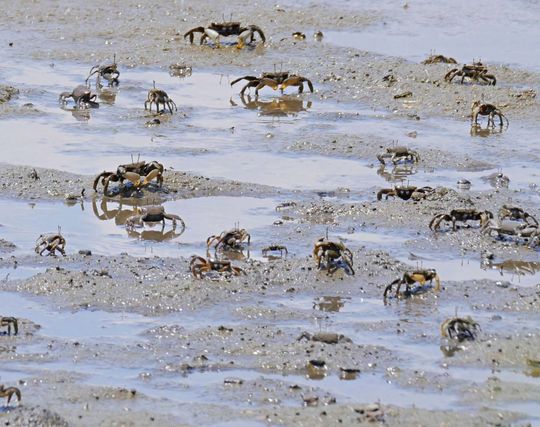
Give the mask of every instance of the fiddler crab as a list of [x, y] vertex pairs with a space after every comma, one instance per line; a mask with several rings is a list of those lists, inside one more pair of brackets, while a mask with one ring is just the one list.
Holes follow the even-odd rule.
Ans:
[[180, 216], [173, 214], [169, 214], [165, 212], [165, 208], [162, 206], [156, 205], [154, 206], [149, 206], [138, 209], [139, 214], [132, 216], [126, 220], [126, 228], [131, 231], [136, 226], [142, 226], [146, 223], [151, 222], [156, 223], [161, 221], [164, 229], [165, 226], [165, 219], [172, 221], [173, 230], [176, 230], [177, 220], [181, 225], [183, 231], [185, 228], [185, 223]]
[[492, 104], [485, 104], [478, 100], [477, 100], [472, 103], [471, 108], [471, 121], [473, 125], [479, 125], [478, 120], [478, 115], [484, 116], [488, 116], [488, 126], [495, 126], [494, 119], [496, 115], [499, 119], [499, 126], [504, 126], [503, 118], [505, 119], [508, 127], [509, 121], [499, 108]]
[[538, 226], [527, 223], [512, 221], [499, 221], [491, 220], [482, 228], [482, 233], [487, 234], [491, 236], [494, 231], [497, 236], [505, 235], [514, 236], [518, 238], [529, 239], [529, 243], [528, 246], [532, 248], [538, 246], [540, 243], [540, 229]]
[[243, 249], [243, 242], [247, 240], [247, 243], [249, 246], [251, 237], [247, 230], [235, 227], [235, 228], [228, 230], [222, 232], [221, 234], [208, 237], [207, 242], [207, 248], [213, 247], [214, 249], [233, 250], [239, 250]]
[[479, 61], [474, 63], [474, 60], [472, 64], [467, 64], [463, 65], [461, 69], [455, 68], [451, 70], [444, 76], [444, 80], [450, 83], [456, 77], [461, 77], [461, 83], [463, 84], [464, 80], [466, 77], [470, 79], [474, 82], [482, 81], [490, 85], [496, 85], [496, 77], [492, 74], [488, 74], [488, 68]]
[[283, 257], [283, 253], [285, 253], [285, 255], [288, 255], [288, 250], [286, 246], [280, 245], [271, 245], [262, 249], [262, 255], [263, 257], [267, 257], [272, 256], [268, 254], [274, 252], [279, 252], [281, 257]]
[[513, 205], [509, 205], [505, 204], [499, 209], [498, 216], [500, 220], [508, 219], [517, 221], [522, 220], [527, 223], [533, 225], [537, 227], [540, 225], [539, 224], [535, 217], [534, 217], [520, 207]]
[[45, 234], [41, 234], [36, 241], [35, 252], [41, 256], [42, 256], [45, 251], [48, 251], [48, 255], [55, 256], [56, 251], [60, 252], [65, 257], [65, 248], [66, 242], [65, 238], [61, 235], [60, 226], [58, 232], [58, 233]]
[[266, 42], [265, 36], [261, 28], [255, 25], [241, 26], [240, 22], [231, 21], [221, 22], [222, 23], [213, 22], [207, 27], [202, 27], [202, 26], [191, 29], [184, 34], [184, 38], [189, 38], [190, 43], [193, 44], [195, 33], [202, 33], [200, 40], [201, 45], [208, 39], [212, 40], [217, 47], [221, 46], [219, 37], [238, 36], [236, 48], [241, 49], [248, 43], [254, 42], [256, 33], [260, 38], [262, 43]]
[[4, 384], [0, 384], [0, 398], [5, 397], [7, 397], [7, 402], [8, 406], [14, 394], [17, 398], [17, 402], [20, 402], [21, 398], [21, 392], [18, 388], [14, 387], [9, 387], [5, 388]]
[[377, 158], [382, 165], [385, 165], [385, 159], [390, 157], [390, 161], [395, 165], [401, 162], [410, 162], [417, 163], [421, 160], [419, 155], [415, 150], [411, 150], [404, 146], [385, 147], [384, 151], [377, 155]]
[[75, 104], [75, 108], [84, 109], [90, 107], [95, 108], [99, 107], [99, 103], [95, 101], [97, 95], [92, 93], [90, 89], [85, 85], [79, 85], [74, 88], [72, 92], [62, 92], [59, 96], [59, 103], [64, 106], [69, 98], [73, 98]]
[[190, 270], [193, 276], [196, 278], [202, 279], [205, 275], [211, 272], [224, 273], [231, 273], [236, 276], [243, 274], [245, 274], [244, 270], [239, 267], [232, 266], [231, 261], [217, 260], [206, 259], [202, 257], [198, 256], [192, 256], [190, 263]]
[[[156, 113], [164, 112], [167, 107], [171, 115], [173, 113], [173, 107], [176, 112], [177, 110], [177, 106], [164, 90], [157, 89], [155, 85], [155, 81], [153, 81], [153, 88], [148, 91], [147, 99], [144, 104], [146, 110], [152, 111], [152, 104], [155, 104], [156, 108]], [[163, 110], [158, 109], [160, 104], [164, 105], [163, 106]]]
[[116, 53], [113, 57], [113, 62], [102, 65], [97, 65], [92, 67], [87, 78], [85, 82], [87, 85], [90, 78], [94, 75], [96, 75], [96, 87], [100, 87], [101, 78], [107, 80], [109, 86], [118, 85], [120, 72], [118, 71], [118, 67], [116, 61]]
[[4, 317], [0, 316], [0, 327], [7, 327], [7, 335], [11, 335], [11, 330], [13, 326], [14, 335], [18, 335], [18, 320], [14, 317]]
[[269, 87], [275, 90], [280, 89], [281, 93], [289, 86], [293, 86], [298, 87], [298, 93], [303, 93], [304, 87], [304, 83], [306, 83], [311, 93], [314, 91], [312, 82], [308, 79], [302, 76], [285, 71], [279, 72], [263, 72], [259, 77], [247, 75], [231, 81], [231, 86], [242, 80], [246, 80], [249, 82], [240, 90], [240, 95], [244, 95], [246, 89], [254, 87], [255, 89], [255, 95], [258, 96], [258, 91], [265, 87]]
[[444, 337], [452, 339], [456, 339], [460, 342], [466, 340], [475, 340], [477, 332], [480, 328], [479, 324], [475, 322], [470, 316], [465, 318], [455, 317], [446, 319], [440, 326], [441, 334]]
[[[397, 285], [395, 296], [397, 299], [401, 296], [407, 297], [411, 295], [410, 284], [419, 283], [422, 287], [429, 281], [430, 285], [434, 279], [436, 283], [435, 290], [440, 291], [440, 279], [435, 269], [423, 269], [419, 270], [404, 273], [402, 277], [395, 280], [385, 287], [383, 297], [386, 298], [388, 293], [391, 291], [393, 286]], [[406, 284], [406, 291], [402, 294], [399, 293], [402, 284]]]
[[457, 64], [457, 62], [454, 58], [445, 56], [440, 54], [431, 54], [428, 58], [421, 62], [425, 65], [430, 64], [444, 63], [449, 64]]
[[163, 182], [163, 174], [164, 168], [162, 164], [156, 161], [148, 162], [142, 161], [138, 161], [127, 164], [119, 165], [116, 172], [112, 172], [104, 171], [95, 178], [93, 185], [94, 191], [97, 191], [97, 187], [100, 182], [103, 186], [103, 191], [105, 195], [108, 195], [108, 187], [110, 182], [119, 182], [122, 187], [125, 179], [131, 182], [137, 190], [144, 186], [148, 185], [152, 180], [156, 179], [159, 186], [162, 186]]
[[377, 193], [377, 200], [381, 201], [384, 195], [386, 201], [390, 197], [398, 197], [403, 200], [408, 200], [412, 198], [415, 202], [426, 198], [435, 192], [434, 188], [427, 186], [423, 187], [409, 186], [395, 186], [394, 188], [390, 188], [382, 189]]
[[321, 238], [314, 243], [313, 256], [317, 264], [317, 269], [326, 269], [328, 275], [332, 274], [341, 268], [349, 275], [354, 275], [355, 273], [353, 266], [353, 254], [343, 243], [331, 241], [325, 238]]
[[450, 211], [450, 214], [441, 214], [435, 215], [429, 224], [429, 228], [434, 231], [439, 230], [442, 221], [452, 221], [452, 230], [456, 232], [456, 221], [465, 222], [470, 221], [480, 221], [480, 226], [482, 227], [486, 225], [489, 220], [493, 218], [493, 214], [488, 210], [480, 211], [474, 208], [458, 208]]

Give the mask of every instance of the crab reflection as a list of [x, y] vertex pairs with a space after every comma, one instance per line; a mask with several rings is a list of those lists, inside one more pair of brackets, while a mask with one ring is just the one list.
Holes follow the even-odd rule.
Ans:
[[250, 258], [250, 252], [249, 246], [245, 249], [212, 249], [208, 248], [206, 252], [206, 256], [208, 259], [212, 259], [220, 261], [222, 260], [235, 261], [239, 261], [246, 260]]
[[392, 168], [387, 170], [385, 165], [381, 165], [377, 170], [377, 174], [382, 177], [388, 182], [392, 182], [403, 181], [407, 179], [410, 175], [414, 175], [417, 171], [413, 164], [404, 165], [397, 165]]
[[484, 129], [481, 125], [477, 124], [472, 124], [471, 127], [470, 131], [470, 135], [474, 137], [482, 137], [484, 138], [493, 135], [501, 134], [503, 132], [503, 128], [504, 128], [502, 125], [498, 126], [486, 126]]
[[[250, 95], [241, 95], [240, 98], [243, 106], [247, 109], [256, 110], [260, 116], [284, 117], [297, 115], [298, 113], [306, 111], [312, 107], [312, 101], [307, 101], [304, 106], [304, 100], [294, 96], [282, 96], [278, 98], [274, 98], [265, 101], [261, 100], [257, 97], [252, 98]], [[230, 101], [231, 105], [236, 106], [238, 105], [231, 99]]]
[[314, 302], [313, 307], [321, 311], [328, 312], [339, 312], [341, 308], [343, 308], [345, 304], [345, 300], [343, 297], [335, 296], [322, 296]]
[[99, 99], [104, 103], [109, 105], [113, 105], [115, 103], [117, 94], [118, 94], [118, 89], [113, 87], [103, 88], [99, 86], [97, 88], [97, 94]]
[[500, 275], [503, 276], [505, 272], [512, 275], [522, 276], [529, 275], [534, 275], [540, 272], [540, 262], [529, 261], [513, 260], [506, 260], [502, 262], [496, 263], [489, 259], [485, 259], [481, 261], [481, 268], [484, 270], [490, 269], [495, 270], [499, 270]]

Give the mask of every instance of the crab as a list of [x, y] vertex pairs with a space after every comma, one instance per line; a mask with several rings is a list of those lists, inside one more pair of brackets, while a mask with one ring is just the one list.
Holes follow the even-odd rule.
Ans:
[[421, 160], [419, 155], [415, 150], [411, 150], [404, 146], [385, 147], [384, 151], [377, 155], [377, 158], [383, 166], [386, 164], [384, 158], [390, 158], [390, 159], [394, 165], [398, 164], [400, 162], [410, 162], [417, 163]]
[[64, 106], [67, 102], [67, 98], [73, 98], [75, 103], [75, 107], [80, 109], [85, 108], [89, 106], [94, 107], [98, 107], [100, 103], [94, 102], [98, 95], [90, 93], [92, 92], [86, 85], [80, 85], [75, 87], [72, 92], [62, 92], [59, 96], [59, 102]]
[[163, 110], [160, 111], [165, 111], [166, 106], [169, 110], [170, 114], [173, 114], [173, 106], [175, 111], [177, 111], [177, 107], [173, 100], [169, 98], [168, 94], [163, 90], [157, 89], [155, 85], [155, 81], [153, 81], [153, 88], [148, 91], [147, 99], [144, 104], [146, 110], [152, 111], [152, 104], [156, 104], [156, 113], [160, 113], [159, 106], [161, 104], [163, 104]]
[[474, 82], [478, 82], [480, 80], [490, 85], [496, 85], [496, 79], [494, 75], [488, 73], [487, 67], [480, 62], [474, 62], [474, 60], [472, 64], [466, 64], [462, 66], [461, 70], [455, 68], [451, 70], [444, 76], [444, 80], [450, 83], [456, 76], [461, 77], [461, 81], [462, 85], [466, 77], [470, 79]]
[[133, 216], [127, 219], [126, 223], [126, 227], [131, 230], [136, 226], [141, 226], [147, 222], [162, 222], [164, 228], [166, 219], [172, 221], [173, 230], [177, 229], [176, 228], [177, 221], [181, 222], [182, 229], [185, 229], [185, 223], [181, 217], [177, 215], [173, 214], [169, 214], [165, 212], [165, 208], [162, 206], [156, 205], [154, 206], [148, 206], [138, 210], [139, 214]]
[[190, 43], [193, 44], [195, 33], [202, 33], [200, 40], [201, 46], [207, 39], [211, 39], [217, 47], [221, 47], [219, 37], [238, 36], [236, 48], [240, 49], [244, 47], [249, 38], [249, 43], [252, 43], [255, 39], [255, 34], [258, 34], [263, 44], [266, 41], [265, 36], [261, 28], [255, 25], [241, 26], [241, 22], [229, 21], [219, 23], [213, 22], [207, 27], [202, 27], [202, 26], [191, 29], [184, 34], [184, 38], [189, 38]]
[[501, 208], [498, 213], [499, 220], [503, 220], [508, 218], [512, 220], [522, 220], [529, 224], [533, 225], [537, 227], [539, 226], [539, 224], [535, 217], [534, 217], [520, 207], [513, 205], [508, 205], [504, 204]]
[[466, 340], [475, 340], [477, 332], [480, 328], [479, 324], [475, 322], [470, 316], [465, 318], [455, 317], [446, 319], [440, 326], [441, 334], [444, 338], [445, 337], [452, 339], [456, 339], [460, 342]]
[[18, 320], [14, 317], [1, 317], [0, 315], [0, 327], [7, 327], [7, 335], [11, 335], [11, 329], [13, 325], [14, 335], [18, 335]]
[[483, 227], [489, 220], [493, 218], [493, 214], [488, 210], [480, 211], [474, 208], [458, 208], [450, 211], [450, 214], [441, 214], [435, 215], [429, 224], [429, 228], [434, 231], [438, 230], [442, 221], [452, 221], [452, 230], [456, 232], [456, 221], [465, 222], [471, 220], [476, 221], [480, 221], [480, 225]]
[[396, 186], [393, 188], [389, 188], [381, 189], [377, 194], [377, 200], [381, 200], [384, 195], [386, 200], [390, 197], [398, 197], [404, 200], [408, 200], [412, 198], [413, 200], [418, 201], [423, 199], [434, 193], [436, 191], [431, 187], [427, 186], [423, 187], [409, 186]]
[[255, 87], [255, 95], [258, 96], [258, 91], [266, 86], [270, 87], [274, 90], [280, 89], [282, 93], [287, 87], [292, 86], [298, 87], [298, 93], [303, 93], [304, 87], [304, 83], [306, 83], [311, 93], [314, 91], [312, 82], [308, 79], [302, 76], [285, 71], [279, 72], [263, 72], [260, 77], [247, 75], [234, 80], [231, 82], [231, 86], [242, 80], [246, 80], [249, 82], [240, 90], [240, 95], [244, 95], [245, 90], [252, 87]]
[[540, 244], [540, 229], [538, 226], [527, 223], [512, 221], [499, 221], [491, 220], [483, 227], [482, 232], [491, 236], [494, 231], [499, 236], [503, 235], [514, 236], [520, 238], [529, 239], [529, 247], [534, 247]]
[[[307, 101], [304, 106], [303, 100], [295, 97], [289, 97], [273, 98], [268, 101], [262, 101], [256, 96], [253, 100], [250, 95], [241, 95], [240, 100], [246, 109], [256, 110], [260, 116], [283, 117], [290, 116], [288, 115], [294, 116], [301, 112], [305, 112], [312, 107], [312, 101]], [[231, 105], [238, 106], [235, 102], [231, 100]]]
[[269, 252], [277, 252], [279, 251], [281, 257], [283, 257], [283, 251], [287, 256], [288, 254], [288, 250], [286, 246], [280, 245], [271, 245], [262, 249], [262, 253], [263, 257], [267, 257]]
[[394, 165], [391, 170], [387, 170], [385, 164], [381, 164], [377, 170], [377, 174], [385, 179], [386, 181], [391, 182], [401, 181], [402, 182], [408, 178], [411, 175], [415, 174], [417, 171], [413, 164], [402, 164]]
[[41, 234], [36, 241], [35, 252], [42, 256], [45, 251], [49, 251], [49, 255], [54, 256], [56, 251], [60, 252], [65, 257], [65, 250], [66, 240], [61, 234], [59, 229], [58, 233], [45, 234]]
[[402, 296], [410, 296], [411, 292], [410, 289], [410, 285], [418, 283], [423, 287], [428, 280], [431, 284], [434, 279], [436, 283], [435, 290], [438, 291], [440, 290], [440, 279], [435, 269], [423, 269], [421, 270], [415, 270], [411, 272], [405, 272], [402, 277], [395, 280], [385, 287], [383, 296], [386, 298], [389, 291], [390, 292], [393, 286], [397, 284], [395, 296], [397, 298], [401, 297], [399, 292], [402, 285], [404, 282], [406, 285], [406, 290]]
[[492, 187], [497, 188], [507, 188], [509, 187], [510, 179], [507, 175], [505, 175], [501, 172], [494, 172], [494, 173], [481, 177], [482, 180], [488, 182]]
[[112, 63], [101, 65], [97, 65], [92, 67], [87, 78], [85, 82], [87, 85], [90, 78], [94, 75], [96, 75], [96, 87], [101, 87], [100, 82], [101, 78], [102, 78], [108, 81], [109, 86], [118, 85], [119, 81], [118, 79], [120, 74], [116, 61], [116, 54], [114, 54]]
[[155, 178], [161, 187], [163, 183], [163, 174], [164, 168], [162, 164], [156, 161], [153, 161], [148, 163], [144, 161], [138, 161], [127, 164], [119, 165], [116, 172], [112, 172], [104, 171], [95, 178], [93, 185], [94, 191], [97, 191], [97, 187], [100, 182], [103, 186], [103, 191], [105, 195], [108, 195], [108, 187], [110, 182], [119, 182], [122, 187], [124, 180], [128, 180], [133, 183], [136, 189], [146, 185]]
[[192, 275], [196, 278], [202, 279], [206, 273], [213, 271], [220, 273], [231, 273], [236, 276], [243, 274], [245, 274], [244, 270], [238, 267], [232, 266], [231, 262], [229, 261], [205, 259], [205, 258], [198, 256], [192, 256], [190, 263], [190, 268]]
[[14, 387], [9, 387], [5, 388], [4, 384], [0, 384], [0, 398], [3, 397], [7, 397], [7, 402], [8, 406], [14, 393], [17, 398], [17, 402], [20, 402], [21, 398], [21, 392], [18, 388]]
[[249, 246], [251, 237], [249, 233], [244, 229], [240, 229], [235, 227], [235, 228], [228, 230], [224, 231], [219, 235], [213, 235], [207, 238], [207, 248], [210, 248], [212, 246], [216, 249], [220, 248], [230, 250], [241, 250], [243, 246], [242, 242], [246, 241]]
[[340, 268], [343, 268], [346, 273], [352, 275], [356, 274], [353, 268], [353, 254], [343, 243], [339, 242], [330, 241], [325, 238], [321, 238], [314, 244], [313, 255], [314, 259], [316, 260], [318, 269], [323, 269], [323, 260], [324, 262], [324, 269], [326, 269], [328, 275], [332, 274]]
[[478, 100], [477, 100], [472, 103], [471, 108], [471, 121], [473, 125], [479, 125], [478, 120], [478, 115], [488, 116], [488, 126], [495, 127], [494, 117], [498, 115], [499, 121], [499, 126], [504, 126], [503, 117], [506, 121], [508, 127], [509, 121], [499, 108], [492, 104], [485, 104]]
[[444, 55], [436, 54], [431, 54], [428, 58], [421, 62], [425, 65], [430, 64], [444, 63], [449, 64], [457, 64], [457, 62], [454, 58], [450, 57], [445, 57]]

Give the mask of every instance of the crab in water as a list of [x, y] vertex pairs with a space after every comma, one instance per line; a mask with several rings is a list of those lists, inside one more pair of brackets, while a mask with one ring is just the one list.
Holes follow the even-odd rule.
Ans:
[[231, 82], [231, 86], [242, 80], [246, 80], [249, 82], [240, 90], [240, 95], [244, 95], [246, 89], [254, 87], [255, 89], [255, 95], [258, 96], [258, 91], [267, 86], [275, 90], [279, 88], [282, 93], [287, 87], [292, 86], [298, 87], [298, 93], [303, 93], [304, 87], [304, 83], [306, 83], [311, 93], [314, 91], [312, 82], [308, 79], [302, 76], [285, 71], [286, 72], [263, 72], [260, 77], [247, 75], [234, 80]]
[[116, 61], [116, 54], [114, 54], [112, 63], [101, 65], [97, 65], [92, 67], [87, 78], [85, 82], [87, 85], [90, 78], [94, 75], [96, 75], [96, 88], [101, 86], [100, 82], [101, 78], [107, 80], [109, 86], [118, 85], [120, 72], [118, 71], [118, 67]]
[[314, 243], [313, 256], [317, 263], [317, 269], [326, 269], [328, 275], [332, 274], [340, 268], [342, 268], [347, 274], [352, 275], [356, 274], [353, 268], [353, 254], [343, 243], [330, 241], [325, 238], [321, 238]]
[[14, 335], [18, 335], [18, 320], [14, 317], [1, 317], [0, 315], [0, 327], [7, 327], [7, 335], [11, 335], [11, 329], [13, 326]]
[[224, 231], [219, 235], [213, 235], [207, 238], [207, 248], [214, 247], [214, 249], [233, 250], [243, 250], [243, 242], [247, 240], [247, 243], [249, 246], [251, 237], [247, 230], [236, 228]]
[[245, 274], [244, 270], [238, 267], [232, 266], [231, 261], [216, 260], [206, 259], [202, 257], [198, 256], [192, 256], [190, 263], [190, 270], [193, 276], [196, 278], [202, 279], [206, 274], [213, 271], [220, 273], [231, 273], [236, 276], [243, 274]]
[[14, 387], [9, 387], [5, 388], [4, 384], [0, 384], [0, 398], [5, 397], [7, 397], [7, 402], [8, 406], [14, 394], [17, 398], [17, 402], [20, 402], [21, 398], [21, 392], [18, 388]]
[[527, 223], [512, 221], [499, 221], [491, 220], [483, 227], [482, 232], [491, 236], [494, 231], [499, 236], [503, 235], [514, 236], [518, 238], [529, 239], [528, 247], [536, 247], [540, 242], [540, 229], [538, 226]]
[[74, 88], [72, 92], [62, 92], [59, 96], [59, 102], [64, 106], [67, 102], [67, 98], [73, 98], [75, 104], [75, 108], [81, 109], [86, 108], [89, 106], [95, 108], [99, 107], [99, 103], [95, 102], [97, 96], [96, 94], [92, 94], [90, 89], [85, 85], [79, 85]]
[[535, 217], [534, 217], [520, 207], [513, 205], [509, 205], [505, 204], [499, 209], [498, 216], [500, 220], [508, 219], [517, 221], [522, 220], [527, 223], [533, 225], [537, 227], [540, 225], [539, 224]]
[[[156, 113], [159, 113], [165, 111], [165, 107], [169, 109], [170, 114], [173, 114], [173, 107], [175, 111], [177, 111], [177, 107], [173, 100], [169, 98], [168, 94], [163, 90], [157, 89], [155, 85], [155, 81], [153, 81], [153, 88], [148, 91], [147, 99], [144, 104], [146, 110], [152, 111], [152, 104], [155, 104], [156, 108]], [[160, 104], [164, 105], [163, 106], [163, 110], [158, 109]]]
[[128, 180], [133, 183], [136, 189], [140, 188], [147, 185], [154, 179], [156, 179], [159, 186], [162, 186], [163, 182], [163, 174], [164, 168], [162, 164], [156, 161], [148, 162], [142, 161], [138, 161], [127, 164], [119, 165], [116, 172], [112, 172], [104, 171], [95, 178], [93, 185], [94, 191], [97, 191], [97, 187], [100, 182], [103, 186], [103, 191], [105, 195], [108, 195], [108, 187], [110, 182], [119, 182], [122, 187], [124, 180]]
[[377, 193], [377, 200], [381, 201], [384, 195], [386, 200], [390, 197], [398, 197], [403, 200], [408, 200], [412, 198], [413, 200], [418, 201], [424, 199], [435, 192], [434, 188], [427, 186], [423, 187], [409, 186], [395, 186], [394, 188], [390, 188], [382, 189]]
[[435, 215], [429, 224], [429, 228], [434, 231], [439, 230], [442, 221], [452, 221], [452, 230], [456, 232], [456, 221], [465, 222], [470, 220], [473, 221], [480, 221], [480, 226], [482, 227], [487, 224], [488, 221], [493, 218], [493, 214], [488, 210], [480, 211], [474, 208], [458, 208], [456, 209], [452, 209], [449, 214], [441, 214]]
[[165, 207], [158, 205], [154, 206], [149, 206], [138, 209], [139, 214], [133, 216], [127, 219], [126, 223], [126, 227], [131, 230], [136, 226], [142, 226], [148, 222], [162, 222], [163, 228], [164, 229], [166, 219], [172, 221], [172, 226], [175, 231], [178, 220], [181, 224], [183, 231], [185, 228], [185, 223], [181, 217], [177, 215], [173, 214], [169, 214], [165, 212]]
[[385, 147], [384, 151], [377, 155], [377, 159], [379, 160], [382, 165], [385, 165], [385, 158], [390, 158], [391, 162], [395, 165], [401, 162], [410, 162], [417, 163], [421, 160], [419, 154], [415, 151], [408, 148], [404, 146]]
[[190, 43], [193, 44], [195, 33], [202, 33], [200, 40], [201, 45], [208, 39], [212, 40], [218, 48], [220, 45], [220, 36], [224, 37], [233, 36], [238, 36], [236, 48], [241, 49], [248, 43], [252, 43], [255, 39], [255, 34], [258, 34], [263, 44], [266, 41], [265, 36], [261, 28], [255, 25], [241, 26], [240, 22], [231, 21], [221, 22], [222, 23], [213, 22], [207, 27], [202, 27], [202, 26], [191, 29], [184, 34], [184, 38], [189, 38]]
[[466, 340], [475, 340], [477, 333], [480, 328], [479, 324], [475, 322], [470, 316], [465, 318], [455, 317], [446, 319], [440, 326], [441, 334], [444, 338], [445, 337], [452, 339], [456, 339], [460, 342]]
[[262, 249], [262, 257], [266, 257], [270, 256], [267, 254], [274, 252], [278, 252], [279, 250], [280, 256], [281, 257], [283, 257], [283, 253], [285, 253], [285, 255], [288, 255], [288, 250], [286, 246], [280, 245], [271, 245]]
[[450, 83], [456, 77], [461, 77], [461, 83], [463, 84], [466, 77], [470, 79], [474, 82], [482, 81], [490, 85], [496, 85], [496, 79], [494, 75], [488, 73], [487, 67], [480, 62], [474, 62], [474, 60], [472, 64], [466, 64], [462, 66], [461, 70], [455, 68], [451, 70], [444, 76], [444, 80]]
[[488, 126], [495, 126], [494, 118], [496, 115], [499, 119], [499, 126], [501, 127], [504, 125], [503, 118], [505, 119], [508, 127], [509, 121], [499, 108], [492, 104], [485, 104], [478, 100], [477, 100], [472, 103], [471, 108], [471, 121], [473, 125], [479, 125], [478, 120], [478, 115], [484, 116], [488, 116]]
[[[431, 284], [434, 279], [436, 283], [435, 290], [438, 291], [440, 290], [440, 279], [435, 269], [423, 269], [419, 270], [416, 270], [409, 272], [404, 273], [402, 277], [395, 280], [385, 287], [383, 297], [386, 298], [388, 293], [391, 291], [393, 286], [397, 285], [395, 296], [397, 299], [401, 296], [406, 296], [406, 297], [411, 295], [410, 286], [415, 283], [419, 283], [423, 287], [428, 280]], [[402, 294], [399, 293], [402, 284], [406, 284], [406, 291]]]
[[50, 253], [47, 255], [55, 256], [56, 251], [60, 252], [65, 257], [65, 248], [66, 242], [65, 238], [61, 235], [60, 228], [58, 233], [45, 234], [41, 234], [36, 241], [35, 252], [41, 256], [46, 250]]

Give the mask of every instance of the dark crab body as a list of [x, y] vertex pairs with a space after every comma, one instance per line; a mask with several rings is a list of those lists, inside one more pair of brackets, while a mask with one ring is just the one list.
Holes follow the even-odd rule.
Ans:
[[265, 257], [269, 256], [268, 254], [273, 252], [275, 253], [279, 252], [281, 257], [283, 257], [283, 253], [285, 253], [285, 255], [288, 255], [288, 250], [286, 246], [280, 245], [271, 245], [262, 249], [262, 253], [263, 257]]
[[391, 162], [395, 165], [400, 162], [410, 162], [417, 163], [420, 159], [419, 154], [415, 151], [408, 148], [404, 146], [397, 146], [385, 148], [385, 150], [377, 156], [378, 159], [382, 165], [385, 165], [385, 159], [390, 158]]
[[126, 227], [129, 229], [133, 229], [136, 225], [141, 227], [144, 223], [151, 222], [162, 222], [164, 228], [166, 219], [172, 221], [173, 231], [176, 227], [177, 221], [181, 223], [182, 229], [185, 229], [185, 223], [181, 217], [177, 215], [173, 214], [169, 214], [165, 212], [165, 208], [162, 206], [148, 206], [140, 209], [140, 214], [130, 217], [126, 222]]
[[429, 228], [434, 231], [438, 230], [442, 221], [452, 221], [452, 230], [456, 232], [456, 221], [464, 222], [469, 221], [480, 221], [480, 225], [482, 226], [486, 225], [489, 220], [493, 218], [493, 214], [489, 211], [482, 211], [472, 208], [460, 208], [451, 210], [449, 214], [438, 214], [429, 222]]
[[35, 251], [37, 253], [41, 256], [43, 252], [48, 251], [50, 256], [55, 256], [56, 251], [60, 252], [65, 257], [65, 249], [66, 241], [64, 237], [59, 233], [54, 233], [52, 234], [43, 234], [39, 236], [36, 242]]
[[241, 77], [232, 81], [231, 86], [242, 80], [247, 80], [248, 83], [241, 89], [240, 94], [243, 95], [247, 89], [254, 87], [255, 89], [255, 95], [258, 96], [259, 90], [265, 87], [269, 87], [275, 90], [280, 89], [282, 93], [287, 87], [292, 86], [298, 87], [298, 93], [303, 93], [304, 87], [304, 83], [308, 85], [310, 92], [314, 91], [312, 82], [308, 79], [302, 76], [288, 72], [264, 72], [258, 77], [249, 75]]
[[488, 126], [495, 127], [494, 119], [496, 115], [499, 119], [499, 126], [503, 127], [503, 117], [506, 121], [508, 127], [509, 121], [499, 108], [492, 104], [485, 104], [478, 100], [473, 102], [471, 108], [471, 120], [474, 125], [478, 125], [478, 116], [488, 116]]
[[487, 67], [480, 62], [474, 62], [470, 64], [463, 65], [461, 69], [454, 68], [447, 73], [444, 78], [449, 83], [456, 77], [462, 77], [461, 82], [463, 85], [465, 77], [469, 79], [474, 82], [482, 81], [490, 85], [496, 85], [496, 79], [494, 75], [488, 73]]
[[148, 163], [144, 161], [140, 161], [127, 164], [119, 165], [116, 172], [110, 172], [104, 171], [95, 178], [93, 185], [94, 191], [97, 191], [97, 187], [100, 182], [103, 186], [103, 191], [105, 195], [108, 195], [108, 187], [110, 182], [119, 182], [122, 187], [124, 180], [129, 180], [137, 188], [139, 188], [149, 184], [154, 179], [156, 179], [159, 186], [162, 186], [163, 180], [163, 174], [164, 168], [162, 164], [156, 161], [153, 161]]
[[190, 30], [184, 34], [184, 38], [189, 38], [190, 43], [193, 43], [195, 33], [202, 33], [200, 40], [201, 45], [208, 39], [212, 40], [217, 46], [220, 47], [219, 37], [238, 36], [237, 44], [237, 48], [242, 49], [245, 44], [254, 42], [256, 33], [264, 44], [265, 40], [265, 36], [261, 28], [255, 25], [242, 26], [240, 22], [232, 21], [218, 23], [213, 21], [208, 27], [197, 27]]
[[101, 86], [100, 82], [101, 78], [107, 81], [109, 86], [118, 85], [120, 72], [118, 71], [118, 67], [116, 61], [116, 55], [114, 55], [112, 63], [101, 65], [97, 65], [92, 67], [87, 78], [85, 82], [87, 85], [89, 80], [93, 75], [96, 75], [96, 85], [97, 87]]
[[100, 105], [94, 100], [97, 98], [97, 94], [92, 94], [90, 89], [84, 85], [80, 85], [75, 87], [72, 92], [62, 92], [59, 96], [59, 102], [64, 106], [67, 102], [67, 98], [73, 98], [76, 108], [87, 108], [87, 106], [96, 107]]
[[207, 246], [209, 249], [212, 245], [216, 249], [235, 250], [239, 250], [243, 249], [243, 242], [246, 241], [249, 246], [251, 237], [247, 230], [235, 228], [230, 230], [224, 231], [219, 235], [213, 235], [207, 238]]
[[500, 220], [507, 219], [520, 221], [521, 220], [532, 225], [539, 226], [539, 224], [535, 217], [531, 215], [520, 207], [511, 205], [504, 204], [501, 208], [498, 213], [499, 218]]
[[13, 326], [13, 334], [16, 335], [18, 334], [18, 320], [14, 317], [1, 317], [0, 315], [0, 327], [7, 327], [7, 335], [11, 335], [11, 330]]
[[463, 318], [456, 317], [445, 320], [441, 325], [441, 335], [448, 338], [452, 339], [456, 339], [460, 342], [466, 340], [475, 340], [477, 333], [480, 328], [479, 324], [470, 317]]
[[391, 291], [393, 286], [397, 285], [395, 296], [396, 298], [400, 297], [400, 289], [403, 283], [407, 286], [403, 296], [410, 296], [410, 284], [418, 283], [423, 287], [427, 281], [431, 283], [434, 279], [436, 282], [435, 290], [438, 291], [440, 290], [440, 279], [435, 269], [425, 269], [423, 270], [416, 270], [409, 272], [404, 273], [402, 277], [397, 279], [392, 282], [385, 288], [383, 296], [386, 298], [388, 293]]
[[382, 200], [383, 196], [384, 196], [386, 200], [390, 197], [397, 197], [403, 200], [407, 200], [412, 199], [416, 201], [421, 200], [427, 197], [435, 191], [432, 187], [424, 186], [426, 187], [406, 186], [397, 186], [391, 189], [381, 189], [377, 194], [377, 200]]
[[353, 268], [353, 254], [343, 243], [330, 241], [324, 238], [321, 238], [315, 243], [313, 251], [313, 256], [317, 263], [317, 269], [326, 269], [328, 275], [332, 274], [340, 268], [343, 268], [346, 273], [352, 275], [356, 274]]
[[193, 276], [196, 278], [202, 279], [206, 274], [213, 271], [219, 273], [231, 273], [236, 276], [246, 273], [241, 268], [233, 266], [230, 261], [221, 261], [208, 259], [198, 256], [193, 256], [190, 263], [190, 270]]

